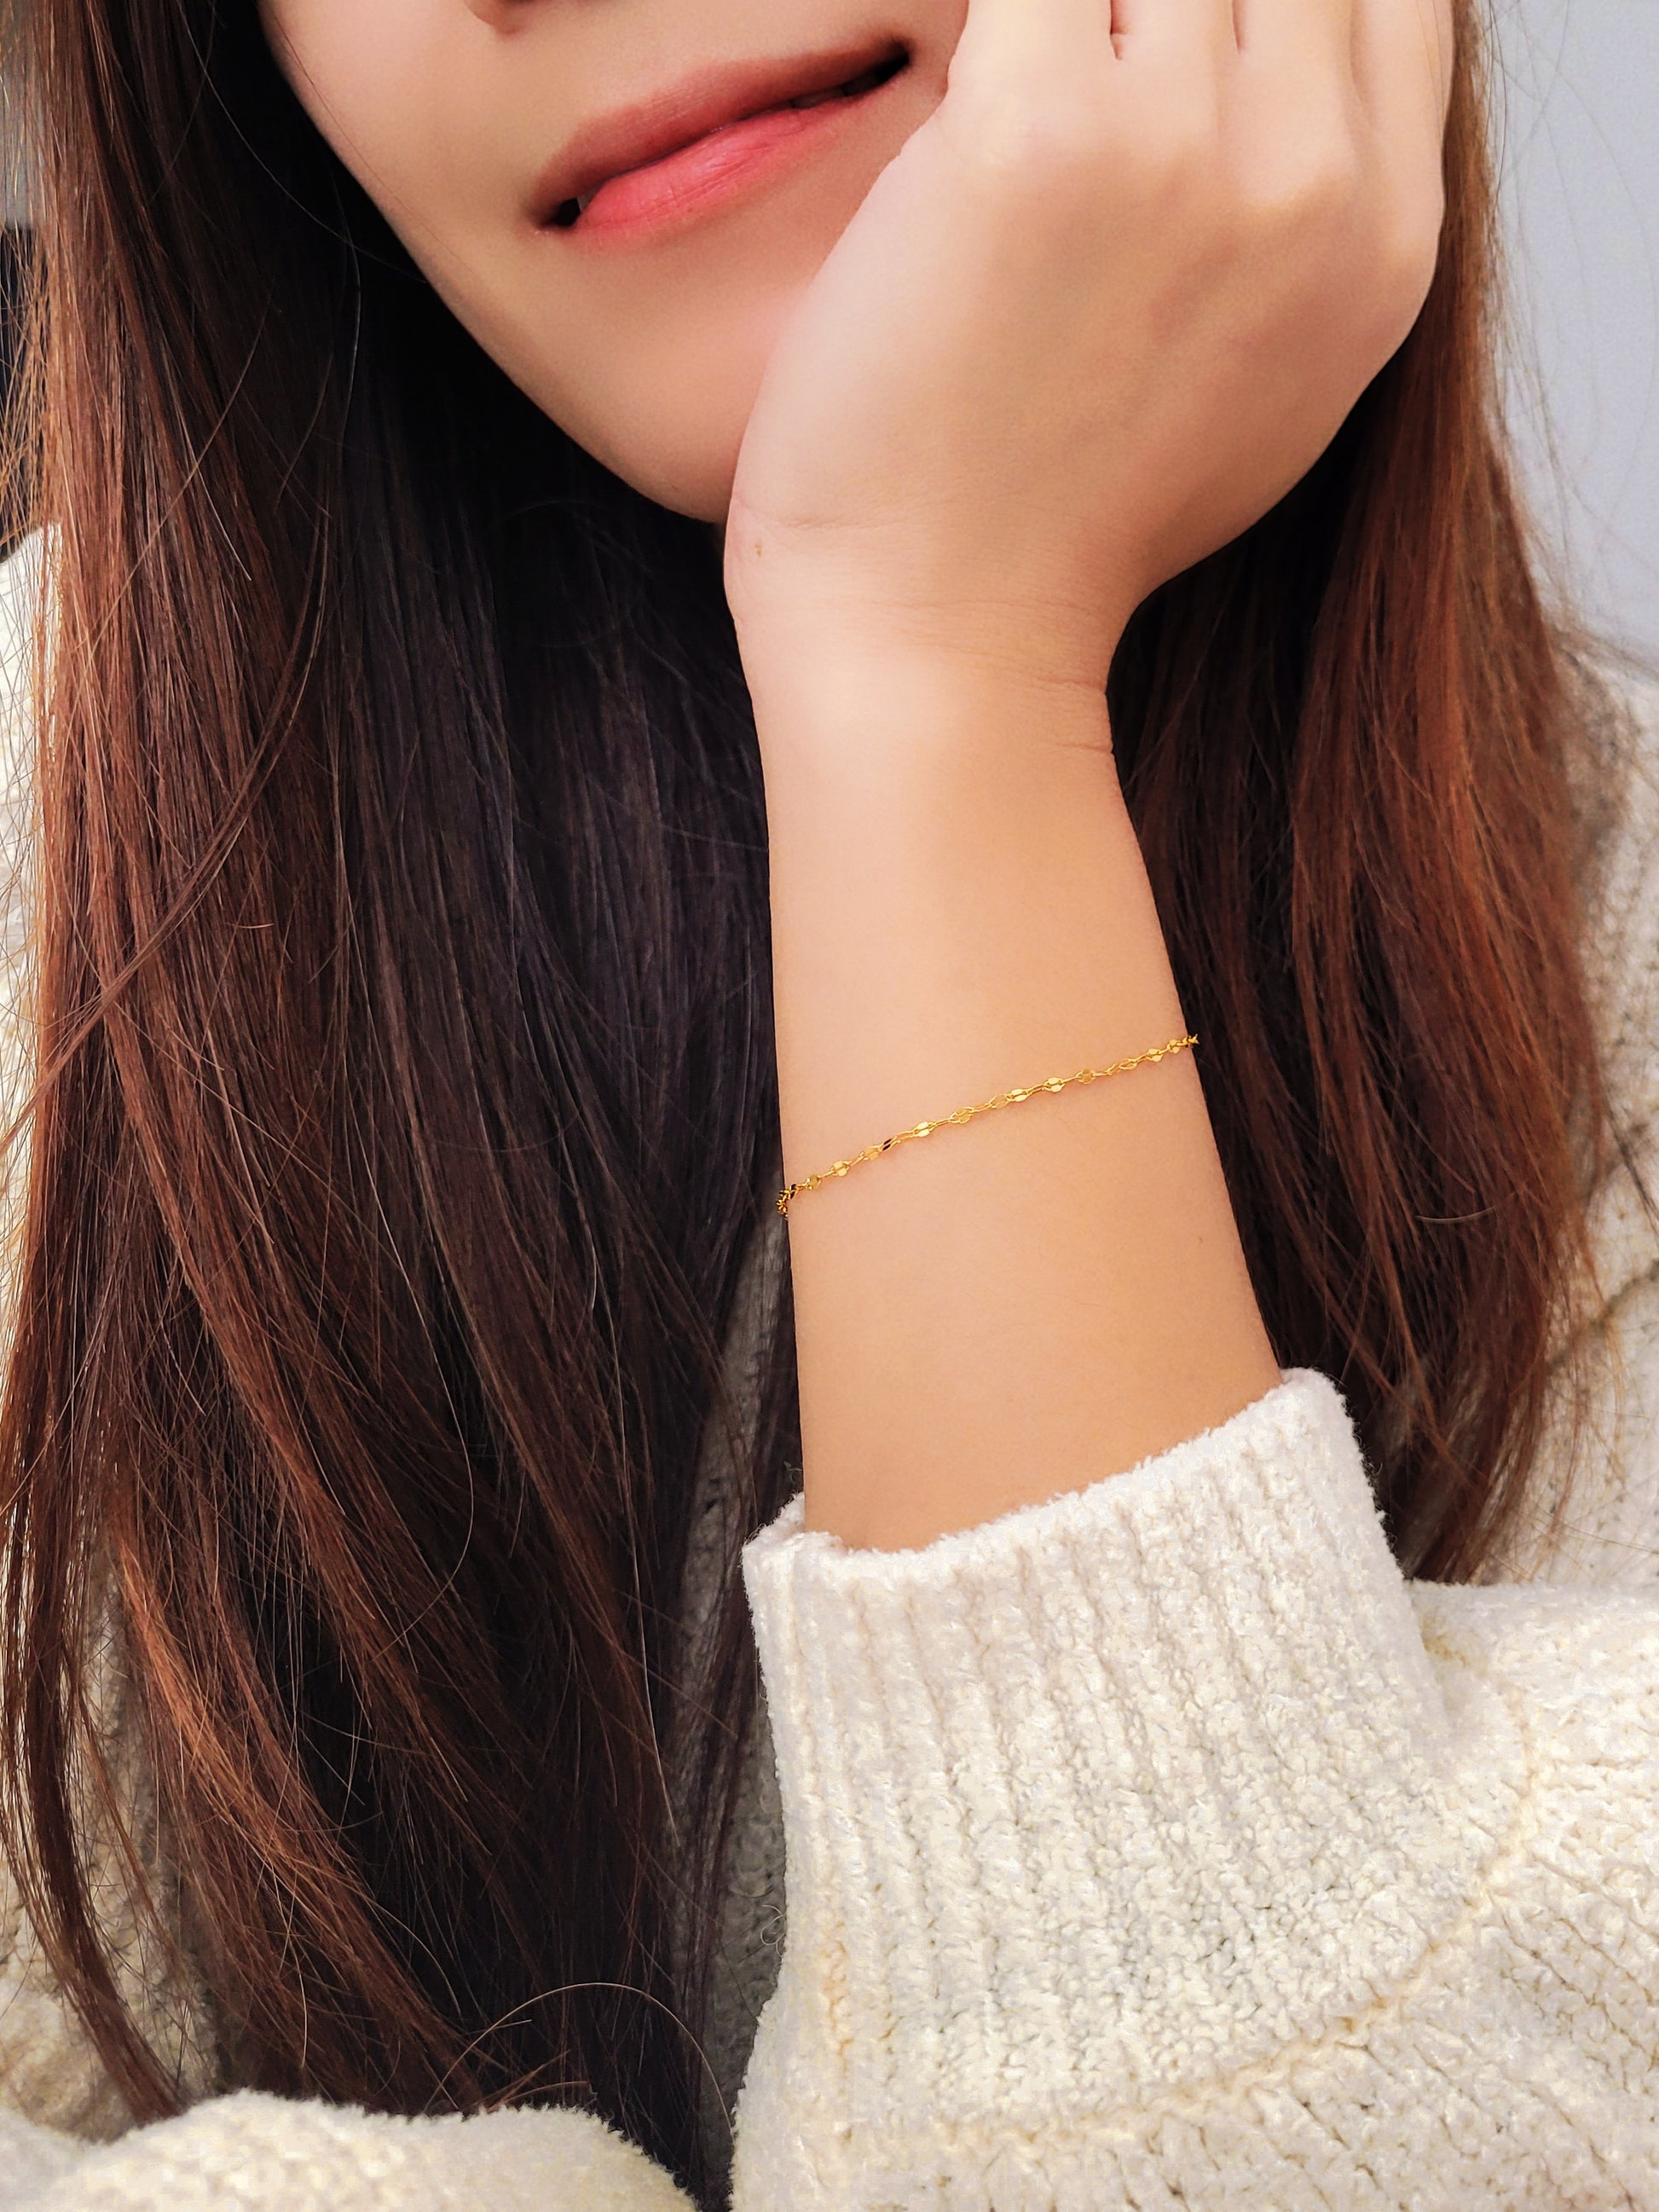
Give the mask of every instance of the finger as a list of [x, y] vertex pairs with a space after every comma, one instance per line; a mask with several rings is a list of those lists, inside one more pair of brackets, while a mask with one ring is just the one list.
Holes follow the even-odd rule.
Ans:
[[1237, 52], [1235, 21], [1236, 0], [1099, 0], [1110, 9], [1114, 46], [1124, 61], [1188, 61], [1205, 56], [1217, 62], [1232, 59]]
[[1239, 52], [1255, 67], [1275, 71], [1316, 72], [1336, 82], [1345, 100], [1351, 95], [1353, 68], [1352, 46], [1356, 0], [1235, 0]]

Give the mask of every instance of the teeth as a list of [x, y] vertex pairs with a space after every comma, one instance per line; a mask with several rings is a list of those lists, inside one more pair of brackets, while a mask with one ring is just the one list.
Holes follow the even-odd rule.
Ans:
[[786, 104], [792, 107], [806, 108], [834, 100], [854, 98], [885, 82], [905, 65], [905, 57], [892, 57], [877, 64], [846, 82], [823, 91], [802, 96]]

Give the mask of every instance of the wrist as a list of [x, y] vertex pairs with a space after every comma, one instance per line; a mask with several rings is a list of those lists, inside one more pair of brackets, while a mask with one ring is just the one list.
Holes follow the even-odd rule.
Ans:
[[868, 626], [800, 626], [743, 641], [744, 664], [754, 710], [757, 740], [769, 777], [788, 773], [792, 763], [810, 763], [817, 775], [834, 763], [851, 774], [873, 769], [888, 779], [903, 769], [993, 763], [1028, 774], [1041, 763], [1073, 757], [1113, 767], [1112, 732], [1103, 686], [1034, 654], [1020, 659], [981, 639], [945, 641]]
[[1139, 601], [1135, 592], [1094, 587], [1085, 595], [930, 596], [908, 577], [885, 587], [866, 568], [842, 560], [782, 552], [760, 540], [764, 550], [741, 553], [741, 525], [728, 524], [725, 566], [726, 591], [750, 689], [783, 692], [829, 679], [878, 688], [890, 671], [947, 684], [957, 678], [1035, 696], [1102, 696], [1118, 642]]

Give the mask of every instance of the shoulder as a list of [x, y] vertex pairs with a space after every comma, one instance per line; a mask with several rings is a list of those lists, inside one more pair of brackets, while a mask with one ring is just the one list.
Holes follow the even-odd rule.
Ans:
[[1522, 1503], [1481, 1577], [1483, 1583], [1561, 1583], [1650, 1589], [1659, 1576], [1659, 672], [1604, 643], [1569, 655], [1588, 741], [1571, 755], [1585, 975], [1614, 1125], [1614, 1158], [1586, 1202], [1597, 1279], [1592, 1306], [1559, 1317], [1544, 1433]]
[[[37, 530], [0, 562], [0, 957], [10, 970], [24, 950], [30, 905], [27, 865], [33, 844], [34, 753], [39, 642], [43, 632], [48, 580], [45, 533]], [[4, 1002], [9, 1007], [13, 994], [8, 988]]]
[[46, 532], [36, 529], [0, 559], [0, 720], [7, 745], [7, 768], [13, 767], [12, 749], [19, 738], [26, 738], [33, 718], [33, 659], [49, 582]]
[[38, 724], [38, 674], [49, 583], [45, 531], [35, 531], [0, 562], [0, 1027], [9, 1045], [15, 1030], [20, 977], [33, 907], [33, 823], [35, 820], [35, 727]]
[[[26, 1097], [34, 1063], [31, 949], [37, 851], [34, 757], [38, 642], [44, 631], [44, 593], [48, 586], [44, 533], [36, 532], [0, 564], [0, 1137], [10, 1127]], [[0, 1309], [0, 1355], [9, 1340], [11, 1242], [27, 1176], [27, 1133], [14, 1151], [0, 1152], [0, 1262], [5, 1272]]]
[[[1545, 1583], [1479, 1584], [1407, 1583], [1425, 1647], [1440, 1671], [1465, 1669], [1517, 1695], [1534, 1717], [1528, 1740], [1534, 1756], [1547, 1747], [1552, 1765], [1565, 1775], [1604, 1767], [1635, 1770], [1638, 1788], [1650, 1794], [1659, 1774], [1659, 1607], [1650, 1589], [1559, 1587]], [[1604, 1806], [1615, 1785], [1605, 1779], [1595, 1793]]]
[[1606, 645], [1573, 659], [1577, 693], [1590, 741], [1575, 754], [1573, 800], [1580, 833], [1580, 864], [1587, 959], [1593, 983], [1607, 999], [1608, 1042], [1616, 1048], [1640, 1036], [1650, 1046], [1653, 1039], [1624, 996], [1634, 987], [1644, 999], [1659, 975], [1659, 913], [1655, 912], [1655, 892], [1659, 890], [1659, 668]]
[[1621, 1156], [1591, 1203], [1591, 1223], [1604, 1291], [1610, 1299], [1659, 1265], [1659, 1223], [1644, 1198], [1643, 1184], [1659, 1200], [1659, 671], [1606, 646], [1576, 662], [1592, 743], [1580, 756], [1576, 805], [1581, 830], [1581, 894], [1586, 970]]
[[[191, 2102], [210, 2095], [218, 2071], [215, 2020], [204, 1984], [186, 1942], [179, 1876], [169, 1856], [131, 1676], [118, 1634], [108, 1617], [94, 1648], [90, 1690], [119, 1820], [96, 1792], [82, 1802], [82, 1842], [87, 1877], [120, 1997], [165, 2071]], [[0, 1859], [0, 2159], [10, 2115], [63, 2137], [97, 2142], [112, 2140], [131, 2126], [131, 2112], [57, 1973], [32, 1919], [12, 1867]], [[14, 2202], [0, 2178], [0, 2205]]]

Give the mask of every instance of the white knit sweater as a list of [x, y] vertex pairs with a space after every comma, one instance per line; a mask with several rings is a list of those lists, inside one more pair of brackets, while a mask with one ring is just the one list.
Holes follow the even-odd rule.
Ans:
[[[742, 2083], [733, 2187], [736, 2212], [1171, 2212], [1596, 2211], [1659, 2202], [1659, 1241], [1623, 1174], [1598, 1200], [1595, 1226], [1608, 1302], [1595, 1334], [1607, 1355], [1590, 1470], [1555, 1528], [1550, 1459], [1502, 1580], [1461, 1589], [1406, 1582], [1386, 1545], [1349, 1419], [1329, 1380], [1301, 1370], [1229, 1422], [1124, 1474], [908, 1554], [862, 1553], [800, 1528], [799, 1500], [746, 1549], [744, 1565], [766, 1683], [787, 1863], [787, 1942]], [[181, 2118], [112, 2136], [119, 2120], [11, 1905], [0, 2036], [0, 2208], [274, 2212], [685, 2212], [668, 2178], [591, 2118], [557, 2111], [407, 2121], [252, 2094], [205, 2094]], [[1631, 686], [1632, 734], [1646, 730], [1606, 851], [1600, 927], [1610, 1063], [1639, 1164], [1659, 1152], [1659, 692]], [[186, 2027], [177, 2046], [188, 2079], [199, 2063]]]

